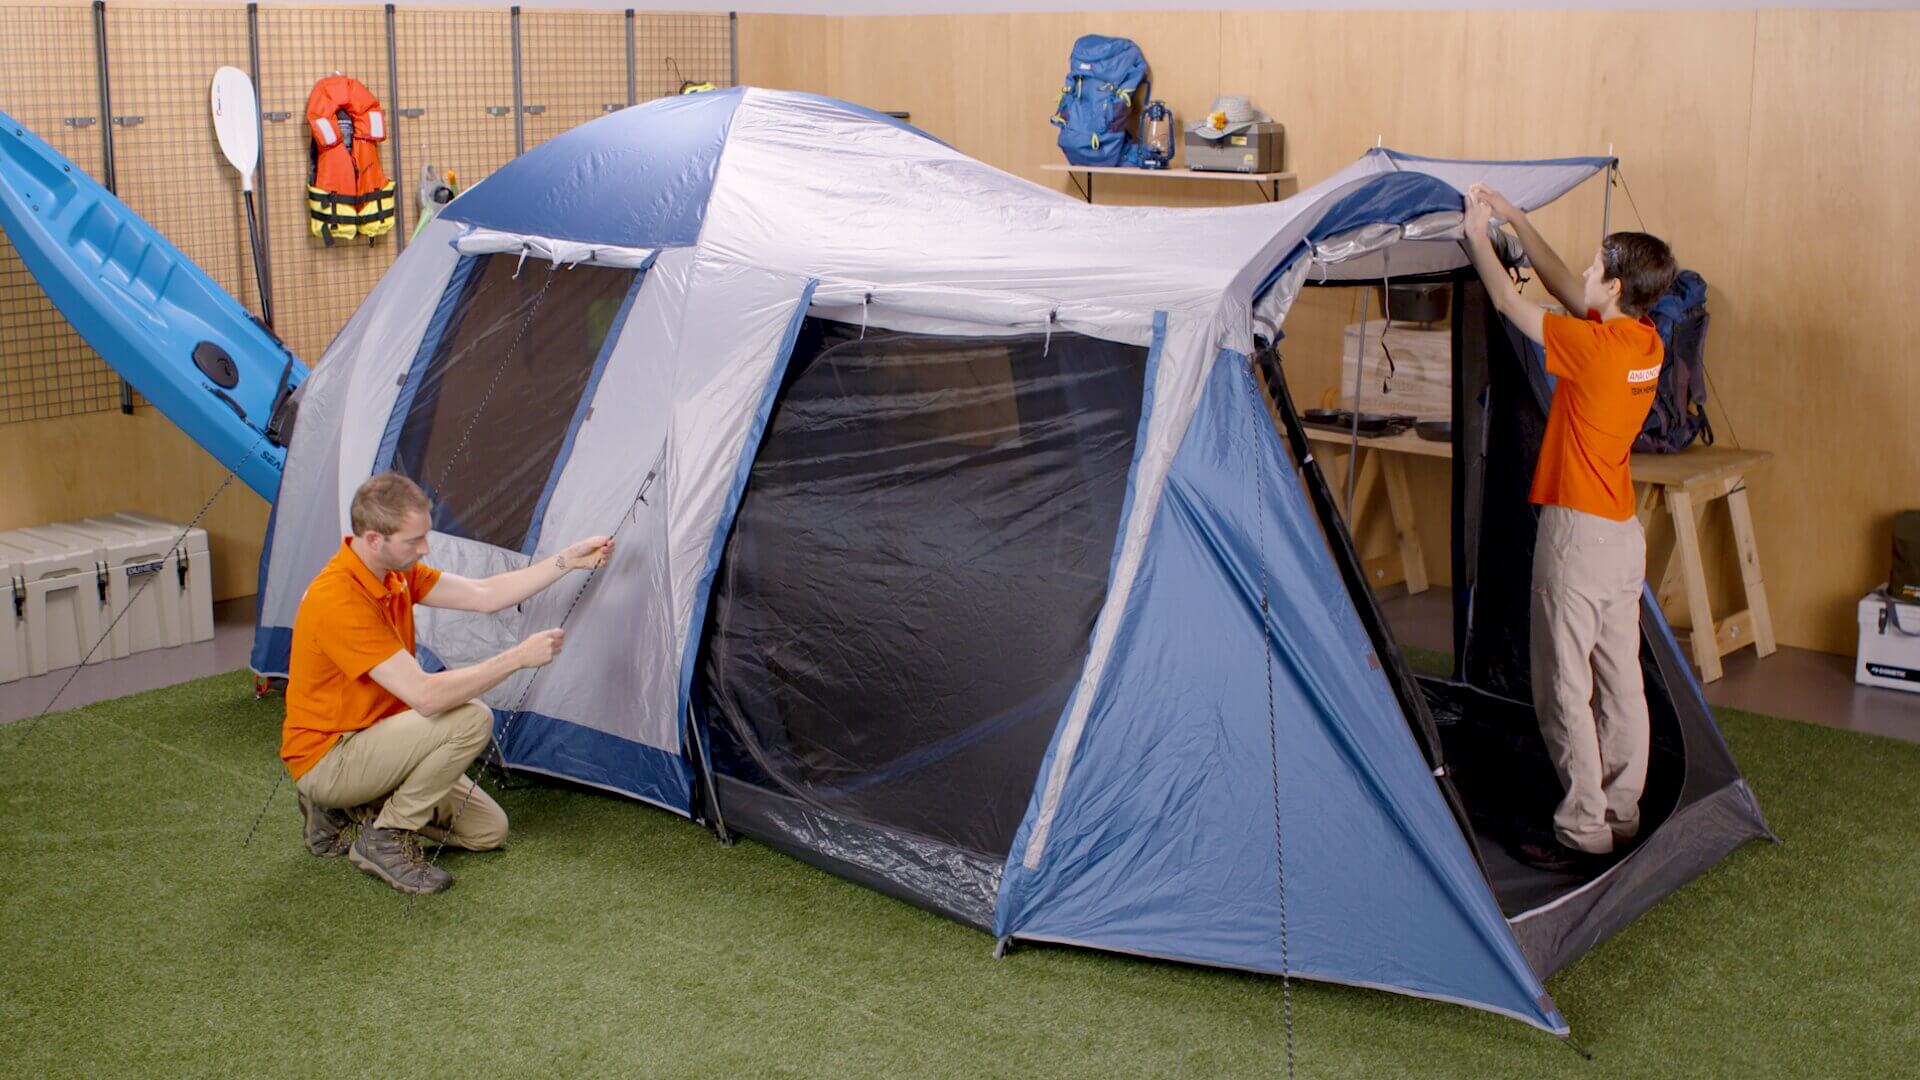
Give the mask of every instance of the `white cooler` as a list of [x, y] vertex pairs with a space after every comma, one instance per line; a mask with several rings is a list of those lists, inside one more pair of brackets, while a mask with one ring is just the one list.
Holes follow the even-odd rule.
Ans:
[[125, 512], [68, 522], [67, 527], [92, 537], [98, 561], [106, 567], [111, 618], [126, 610], [113, 629], [109, 645], [117, 656], [212, 639], [213, 633], [207, 535], [201, 528], [192, 529], [175, 550], [174, 542], [181, 537], [181, 526], [142, 514]]
[[0, 662], [0, 683], [76, 665], [92, 649], [90, 663], [213, 638], [208, 537], [203, 529], [192, 529], [175, 550], [181, 526], [138, 513], [115, 513], [80, 520], [0, 532]]
[[[26, 666], [20, 675], [29, 676], [79, 664], [100, 636], [108, 618], [108, 583], [90, 537], [61, 525], [42, 525], [0, 532], [0, 564], [10, 564], [25, 601], [20, 607], [22, 617], [14, 622], [16, 640], [24, 635]], [[103, 643], [88, 662], [97, 663], [112, 657], [111, 643]], [[9, 605], [15, 590], [9, 589]]]
[[1880, 588], [1863, 598], [1858, 606], [1859, 636], [1856, 665], [1856, 683], [1920, 693], [1920, 605], [1889, 601], [1885, 588]]
[[0, 547], [0, 684], [27, 676], [29, 670], [28, 637], [25, 620], [26, 592], [24, 579], [20, 575], [20, 568], [10, 547]]

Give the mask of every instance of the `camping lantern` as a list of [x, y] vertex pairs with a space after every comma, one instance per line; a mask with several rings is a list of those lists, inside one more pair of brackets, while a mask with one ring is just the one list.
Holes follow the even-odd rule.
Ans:
[[1163, 101], [1156, 100], [1149, 104], [1143, 114], [1143, 156], [1141, 162], [1143, 168], [1162, 169], [1167, 167], [1173, 154], [1173, 114]]

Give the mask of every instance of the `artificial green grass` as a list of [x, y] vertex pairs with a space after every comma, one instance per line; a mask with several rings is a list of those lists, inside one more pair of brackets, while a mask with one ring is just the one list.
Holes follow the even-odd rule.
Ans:
[[[241, 841], [274, 780], [280, 700], [256, 701], [239, 672], [0, 729], [0, 1072], [7, 1075], [870, 1076], [1273, 1076], [1284, 1072], [1281, 980], [1067, 949], [1023, 947], [996, 962], [989, 938], [745, 841], [728, 849], [685, 820], [629, 801], [542, 783], [505, 792], [515, 831], [508, 851], [446, 857], [460, 883], [404, 915], [406, 900], [345, 864], [304, 853], [290, 790], [282, 788], [251, 848]], [[1380, 992], [1301, 983], [1293, 991], [1301, 1077], [1913, 1076], [1920, 1054], [1914, 990], [1920, 966], [1920, 746], [1750, 715], [1722, 714], [1727, 737], [1786, 847], [1751, 844], [1549, 982], [1589, 1059], [1516, 1020]]]

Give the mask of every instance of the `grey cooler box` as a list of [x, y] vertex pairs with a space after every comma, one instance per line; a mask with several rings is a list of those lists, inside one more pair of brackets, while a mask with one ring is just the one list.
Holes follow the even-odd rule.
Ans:
[[1277, 122], [1261, 122], [1218, 139], [1204, 139], [1190, 129], [1184, 133], [1184, 151], [1187, 167], [1192, 170], [1255, 173], [1269, 173], [1282, 171], [1284, 158], [1284, 125]]

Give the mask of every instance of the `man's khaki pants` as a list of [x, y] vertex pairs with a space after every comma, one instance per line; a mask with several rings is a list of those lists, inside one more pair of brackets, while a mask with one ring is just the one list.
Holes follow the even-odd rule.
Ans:
[[493, 713], [477, 699], [430, 718], [410, 709], [385, 718], [362, 731], [346, 734], [296, 784], [301, 793], [323, 808], [347, 809], [386, 798], [373, 827], [421, 832], [429, 838], [471, 850], [488, 850], [504, 844], [509, 824], [503, 809], [463, 773], [489, 742]]
[[1613, 834], [1636, 835], [1649, 752], [1649, 723], [1640, 663], [1640, 604], [1645, 572], [1645, 537], [1637, 519], [1618, 522], [1556, 505], [1541, 508], [1535, 552], [1530, 634], [1533, 694], [1541, 730], [1565, 793], [1553, 817], [1555, 836], [1565, 846], [1602, 855], [1614, 847]]

